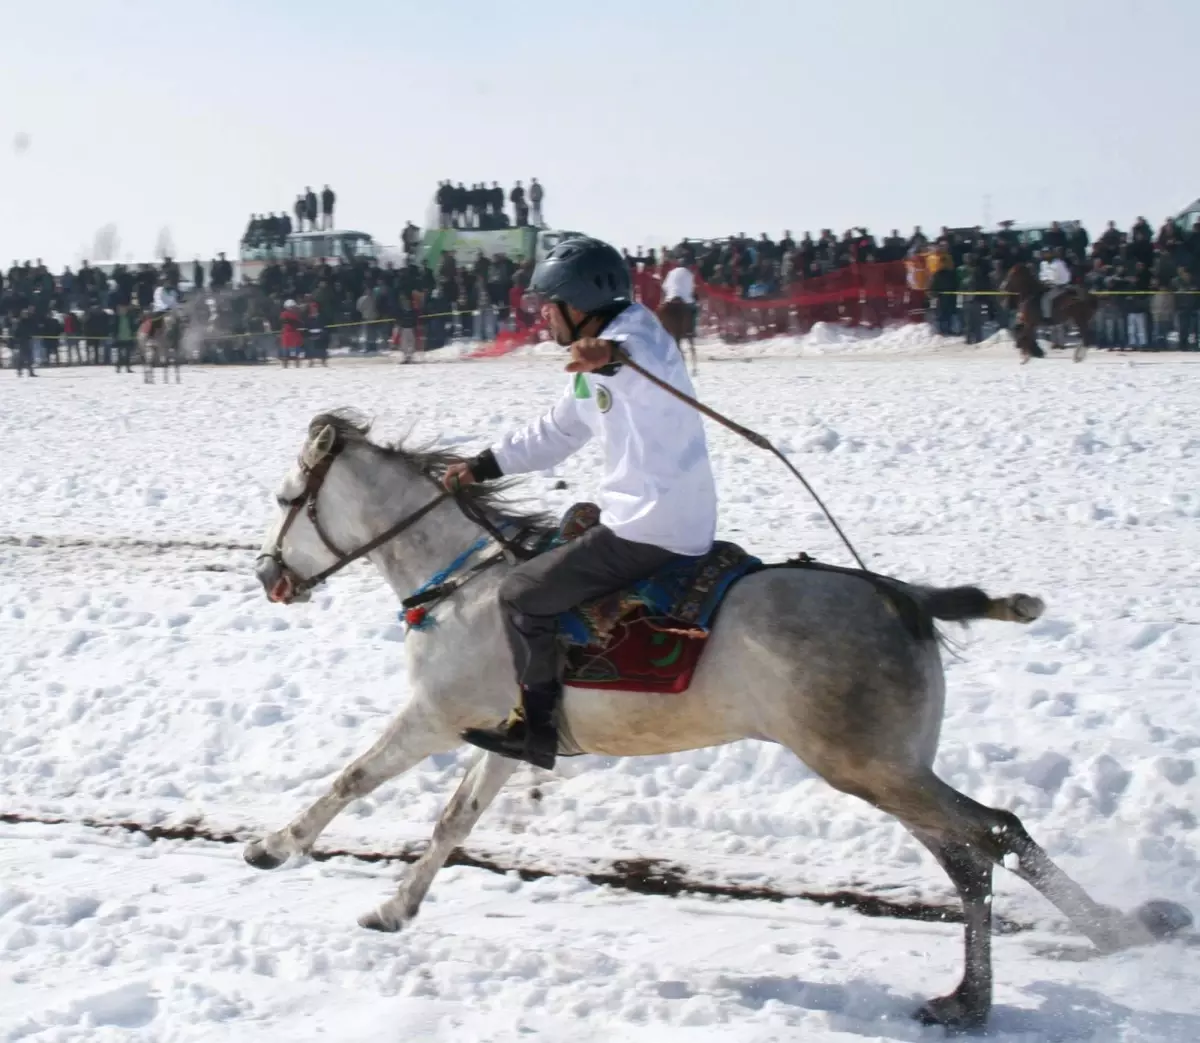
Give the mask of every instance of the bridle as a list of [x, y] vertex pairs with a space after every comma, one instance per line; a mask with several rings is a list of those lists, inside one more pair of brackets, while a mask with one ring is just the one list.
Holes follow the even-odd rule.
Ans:
[[[343, 448], [340, 438], [315, 462], [310, 464], [302, 455], [298, 463], [305, 480], [304, 487], [298, 496], [286, 502], [288, 512], [280, 528], [272, 549], [257, 556], [256, 561], [273, 560], [290, 583], [293, 600], [307, 594], [347, 566], [371, 553], [409, 529], [446, 501], [453, 499], [467, 518], [485, 530], [500, 546], [505, 557], [512, 561], [527, 559], [531, 555], [520, 545], [519, 538], [508, 538], [474, 505], [456, 491], [441, 491], [429, 501], [356, 549], [346, 552], [339, 548], [322, 525], [318, 511], [318, 497], [330, 469]], [[302, 577], [287, 565], [283, 556], [283, 542], [301, 511], [305, 513], [322, 543], [335, 559], [333, 564], [309, 577]], [[438, 482], [433, 475], [427, 474], [432, 482]]]
[[[298, 464], [305, 477], [305, 485], [299, 495], [287, 502], [288, 511], [271, 551], [260, 554], [256, 560], [272, 559], [289, 579], [294, 598], [306, 594], [352, 563], [364, 557], [410, 528], [455, 494], [443, 491], [420, 508], [404, 517], [392, 526], [351, 552], [343, 552], [330, 537], [321, 523], [318, 511], [318, 497], [324, 481], [343, 446], [340, 441], [335, 441], [328, 451], [311, 466], [302, 456]], [[334, 564], [309, 577], [300, 577], [283, 559], [283, 544], [288, 532], [302, 511], [305, 512], [320, 540], [335, 558]]]

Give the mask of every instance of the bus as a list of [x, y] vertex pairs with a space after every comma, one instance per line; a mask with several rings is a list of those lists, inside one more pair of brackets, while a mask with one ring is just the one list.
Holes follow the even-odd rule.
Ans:
[[325, 262], [333, 266], [365, 259], [379, 260], [384, 251], [369, 233], [351, 230], [320, 230], [292, 233], [282, 243], [270, 245], [241, 246], [235, 269], [235, 283], [258, 279], [265, 267], [272, 262], [284, 262], [292, 260], [302, 262]]

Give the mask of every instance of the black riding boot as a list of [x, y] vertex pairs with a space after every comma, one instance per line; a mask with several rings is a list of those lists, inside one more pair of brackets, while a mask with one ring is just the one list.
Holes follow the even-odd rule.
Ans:
[[463, 740], [482, 749], [510, 758], [524, 761], [549, 771], [554, 767], [558, 746], [558, 733], [554, 717], [561, 695], [561, 684], [521, 687], [521, 705], [513, 711], [504, 723], [493, 729], [469, 729], [462, 734]]

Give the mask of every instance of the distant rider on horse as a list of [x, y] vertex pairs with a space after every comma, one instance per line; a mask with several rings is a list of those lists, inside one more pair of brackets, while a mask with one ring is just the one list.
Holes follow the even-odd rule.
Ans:
[[559, 748], [556, 715], [562, 692], [557, 620], [562, 613], [651, 576], [676, 556], [702, 556], [711, 549], [715, 534], [718, 501], [700, 414], [621, 364], [613, 350], [618, 346], [647, 370], [689, 396], [695, 394], [674, 341], [651, 311], [633, 301], [629, 270], [620, 253], [607, 243], [583, 237], [562, 241], [536, 268], [529, 287], [558, 345], [570, 348], [572, 379], [546, 416], [507, 436], [470, 461], [453, 464], [444, 477], [448, 488], [556, 467], [596, 435], [604, 447], [604, 469], [600, 499], [602, 522], [574, 539], [513, 568], [498, 592], [521, 693], [520, 706], [498, 728], [467, 731], [462, 738], [481, 748], [549, 769]]
[[681, 263], [669, 271], [663, 282], [663, 293], [664, 303], [674, 300], [678, 300], [688, 305], [692, 316], [690, 330], [694, 333], [696, 326], [696, 313], [697, 309], [695, 291], [695, 278], [690, 269]]

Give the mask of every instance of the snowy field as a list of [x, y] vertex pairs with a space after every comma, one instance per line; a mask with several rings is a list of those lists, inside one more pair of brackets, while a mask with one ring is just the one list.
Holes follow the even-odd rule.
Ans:
[[[188, 824], [238, 836], [279, 826], [317, 796], [405, 698], [401, 629], [392, 597], [367, 567], [349, 569], [303, 607], [269, 606], [251, 574], [274, 491], [317, 410], [351, 404], [378, 415], [380, 436], [407, 432], [471, 449], [551, 403], [562, 380], [544, 350], [506, 359], [399, 367], [389, 360], [335, 360], [328, 370], [187, 369], [181, 388], [77, 368], [0, 386], [0, 1041], [388, 1040], [678, 1043], [942, 1039], [907, 1018], [913, 1006], [956, 985], [963, 956], [959, 926], [876, 918], [799, 899], [778, 902], [642, 895], [587, 882], [623, 858], [659, 858], [699, 881], [954, 904], [949, 882], [913, 840], [882, 814], [829, 788], [783, 750], [749, 743], [655, 759], [567, 759], [556, 774], [520, 771], [466, 845], [472, 857], [551, 874], [538, 880], [459, 866], [439, 875], [419, 920], [396, 937], [364, 933], [354, 919], [388, 894], [401, 867], [339, 857], [259, 874], [242, 864], [240, 844], [153, 839], [94, 823]], [[1200, 746], [1200, 365], [1180, 357], [1092, 355], [1083, 366], [1058, 357], [1019, 368], [1010, 345], [965, 349], [907, 330], [857, 343], [820, 333], [801, 342], [710, 351], [697, 387], [710, 404], [777, 441], [818, 488], [871, 566], [904, 579], [1032, 592], [1047, 599], [1047, 616], [1029, 628], [987, 623], [956, 635], [960, 658], [946, 657], [949, 692], [939, 771], [956, 788], [1020, 815], [1036, 839], [1099, 899], [1126, 907], [1155, 896], [1200, 908], [1197, 766]], [[1106, 958], [1080, 959], [1085, 945], [1032, 890], [998, 873], [997, 914], [1028, 929], [997, 938], [993, 1040], [1191, 1043], [1200, 1038], [1200, 949], [1186, 939]], [[722, 502], [722, 534], [771, 559], [804, 550], [832, 563], [847, 561], [832, 532], [779, 464], [719, 428], [709, 428]], [[350, 809], [321, 840], [323, 849], [394, 852], [422, 842], [471, 754], [429, 760]], [[599, 460], [591, 454], [529, 483], [529, 494], [559, 508], [590, 493]]]

